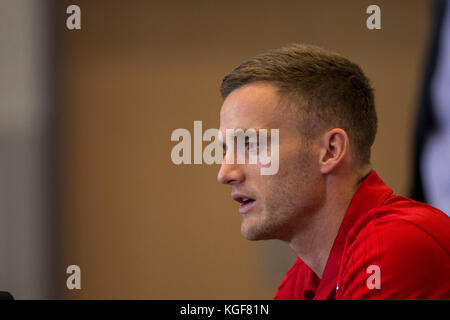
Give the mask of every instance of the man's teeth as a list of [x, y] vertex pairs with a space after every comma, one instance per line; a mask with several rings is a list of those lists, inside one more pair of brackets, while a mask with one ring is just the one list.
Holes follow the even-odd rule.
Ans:
[[248, 198], [243, 198], [242, 200], [245, 202], [249, 200]]

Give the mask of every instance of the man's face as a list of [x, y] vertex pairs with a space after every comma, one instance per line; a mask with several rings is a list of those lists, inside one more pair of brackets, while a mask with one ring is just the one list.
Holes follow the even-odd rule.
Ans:
[[[220, 129], [222, 136], [226, 138], [226, 129], [252, 129], [266, 129], [269, 134], [271, 129], [279, 129], [279, 171], [274, 175], [261, 175], [261, 167], [268, 167], [259, 163], [255, 164], [239, 164], [229, 161], [228, 152], [218, 174], [218, 182], [231, 185], [231, 193], [234, 200], [240, 202], [240, 210], [242, 217], [241, 232], [248, 240], [274, 239], [289, 240], [295, 232], [307, 227], [311, 214], [322, 201], [323, 190], [324, 186], [319, 173], [317, 147], [315, 143], [306, 144], [298, 128], [298, 116], [293, 112], [279, 106], [279, 98], [276, 86], [266, 83], [252, 83], [235, 90], [224, 100], [220, 115]], [[267, 145], [271, 146], [269, 137]], [[243, 201], [248, 197], [251, 201]]]

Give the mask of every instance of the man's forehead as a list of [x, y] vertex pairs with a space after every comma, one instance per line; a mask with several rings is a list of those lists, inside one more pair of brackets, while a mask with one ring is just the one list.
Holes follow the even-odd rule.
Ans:
[[264, 83], [255, 83], [244, 86], [233, 91], [225, 100], [222, 106], [220, 114], [220, 120], [221, 130], [229, 128], [251, 128], [258, 129], [277, 124], [282, 116], [282, 113], [278, 105], [279, 101], [276, 87], [270, 84]]

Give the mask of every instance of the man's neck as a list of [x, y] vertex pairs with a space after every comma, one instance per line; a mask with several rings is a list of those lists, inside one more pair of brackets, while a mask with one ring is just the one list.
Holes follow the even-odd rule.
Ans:
[[323, 274], [331, 249], [336, 238], [340, 227], [350, 203], [359, 185], [362, 181], [372, 170], [370, 166], [365, 168], [349, 182], [344, 180], [338, 184], [334, 182], [332, 187], [329, 187], [326, 193], [324, 204], [312, 216], [307, 227], [303, 227], [301, 232], [297, 233], [290, 239], [289, 244], [294, 251], [302, 260], [306, 264], [310, 267], [320, 279]]

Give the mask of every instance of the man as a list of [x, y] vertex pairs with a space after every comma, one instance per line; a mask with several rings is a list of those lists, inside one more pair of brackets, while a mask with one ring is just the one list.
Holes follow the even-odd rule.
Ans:
[[219, 182], [231, 186], [231, 197], [239, 203], [242, 217], [241, 232], [249, 240], [277, 239], [287, 242], [298, 257], [279, 287], [274, 299], [450, 299], [450, 219], [442, 212], [430, 206], [393, 194], [372, 168], [370, 162], [370, 150], [376, 134], [377, 124], [373, 92], [368, 80], [358, 66], [340, 55], [309, 45], [292, 45], [254, 57], [243, 63], [224, 78], [221, 89], [224, 101], [220, 114], [220, 133], [226, 138], [226, 129], [279, 129], [279, 171], [273, 175], [260, 175], [261, 164], [236, 163], [228, 138], [224, 140], [225, 156], [218, 175]]

